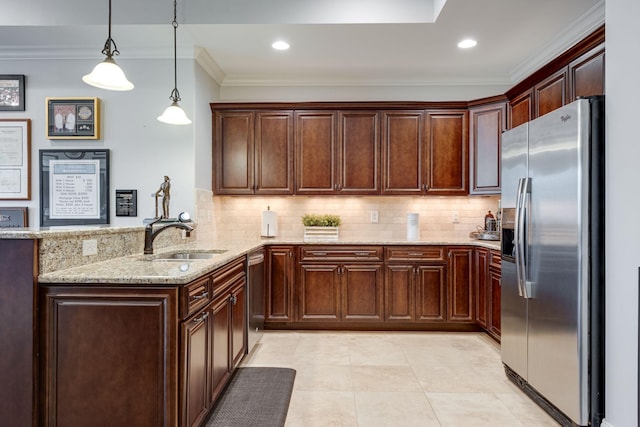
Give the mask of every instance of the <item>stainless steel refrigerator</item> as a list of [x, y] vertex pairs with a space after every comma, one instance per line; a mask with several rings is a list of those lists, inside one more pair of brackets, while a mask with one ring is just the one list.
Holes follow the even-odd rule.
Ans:
[[599, 426], [604, 416], [604, 125], [604, 97], [590, 97], [573, 102], [534, 120], [505, 132], [502, 137], [502, 253], [501, 308], [502, 312], [501, 353], [507, 376], [559, 422], [563, 425]]

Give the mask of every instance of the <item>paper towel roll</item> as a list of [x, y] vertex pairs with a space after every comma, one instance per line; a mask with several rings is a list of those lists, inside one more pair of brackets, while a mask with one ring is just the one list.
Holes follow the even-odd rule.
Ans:
[[407, 213], [407, 240], [412, 241], [418, 240], [419, 236], [419, 213]]
[[262, 212], [262, 217], [261, 236], [266, 237], [275, 237], [277, 234], [277, 214], [275, 211], [267, 210]]

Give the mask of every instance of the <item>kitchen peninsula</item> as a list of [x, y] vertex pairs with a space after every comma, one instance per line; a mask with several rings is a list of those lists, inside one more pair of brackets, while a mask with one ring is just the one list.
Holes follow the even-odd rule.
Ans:
[[[25, 230], [0, 232], [0, 245], [10, 253], [26, 252], [19, 260], [7, 259], [19, 272], [2, 278], [2, 316], [22, 315], [20, 335], [9, 336], [4, 328], [2, 334], [12, 351], [23, 351], [26, 369], [14, 382], [4, 381], [2, 386], [22, 382], [33, 406], [24, 408], [25, 417], [37, 416], [42, 426], [91, 419], [128, 420], [139, 418], [137, 425], [200, 425], [246, 350], [245, 295], [246, 253], [263, 246], [267, 248], [267, 313], [274, 315], [266, 328], [421, 329], [480, 330], [485, 319], [478, 323], [478, 297], [486, 298], [486, 291], [477, 291], [478, 279], [487, 272], [478, 275], [476, 263], [499, 249], [497, 242], [485, 242], [459, 238], [415, 241], [359, 239], [320, 244], [299, 239], [261, 239], [202, 241], [166, 246], [152, 255], [142, 255], [142, 243], [135, 236], [143, 227], [66, 230]], [[52, 270], [52, 256], [70, 257], [71, 250], [63, 245], [53, 250], [50, 240], [69, 237], [69, 246], [87, 239], [129, 234], [130, 241], [120, 236], [116, 239], [138, 248], [130, 254], [125, 247], [112, 248], [113, 258], [71, 267], [68, 259], [61, 268]], [[397, 315], [411, 307], [396, 302], [403, 291], [415, 307], [440, 309], [439, 319], [407, 319]], [[414, 285], [424, 279], [442, 292], [436, 303], [416, 304], [414, 298], [427, 288]], [[173, 253], [210, 253], [212, 258], [175, 261], [157, 260]], [[281, 286], [285, 284], [290, 320], [277, 317], [283, 295]], [[281, 254], [287, 253], [289, 282], [282, 282]], [[321, 287], [325, 277], [333, 277], [330, 290]], [[10, 289], [28, 293], [18, 301]], [[407, 259], [420, 256], [435, 257], [425, 262]], [[4, 319], [3, 325], [15, 324], [16, 319]], [[349, 256], [368, 258], [353, 263]], [[20, 369], [4, 369], [5, 376]], [[327, 307], [336, 308], [334, 313], [326, 313]], [[393, 311], [387, 305], [394, 298]], [[3, 397], [13, 391], [1, 390]], [[374, 299], [365, 295], [373, 290]], [[327, 299], [327, 291], [336, 292]]]

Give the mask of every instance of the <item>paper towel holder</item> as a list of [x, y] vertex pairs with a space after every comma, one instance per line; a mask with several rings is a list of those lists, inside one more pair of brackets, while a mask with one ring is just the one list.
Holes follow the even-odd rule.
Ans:
[[261, 237], [266, 238], [272, 238], [276, 237], [277, 231], [277, 217], [275, 212], [270, 210], [270, 206], [267, 206], [267, 211], [262, 212]]

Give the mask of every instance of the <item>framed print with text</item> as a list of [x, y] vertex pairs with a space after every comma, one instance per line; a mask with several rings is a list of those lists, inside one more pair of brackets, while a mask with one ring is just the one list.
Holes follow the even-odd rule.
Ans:
[[40, 226], [109, 224], [109, 150], [62, 150], [40, 150]]
[[31, 119], [0, 119], [0, 200], [30, 200], [30, 176], [31, 144], [30, 138], [31, 128]]
[[100, 102], [99, 98], [46, 98], [46, 135], [48, 139], [100, 139]]
[[0, 75], [0, 111], [25, 111], [25, 75]]
[[21, 228], [28, 227], [28, 211], [26, 207], [0, 207], [0, 228]]

